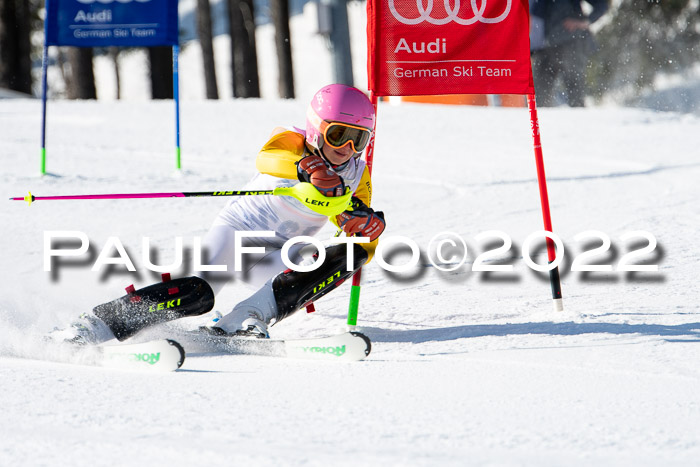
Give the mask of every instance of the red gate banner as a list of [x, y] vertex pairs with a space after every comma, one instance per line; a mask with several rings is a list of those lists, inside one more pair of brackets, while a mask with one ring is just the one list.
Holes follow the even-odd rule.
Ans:
[[376, 96], [394, 96], [448, 94], [530, 94], [534, 92], [530, 60], [528, 0], [368, 0], [368, 66], [369, 88]]

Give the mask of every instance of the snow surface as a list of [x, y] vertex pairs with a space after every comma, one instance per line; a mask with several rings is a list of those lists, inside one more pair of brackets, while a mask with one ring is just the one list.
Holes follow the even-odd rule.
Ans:
[[[528, 235], [543, 228], [527, 110], [419, 105], [380, 104], [374, 175], [374, 206], [387, 212], [387, 236], [408, 235], [422, 248], [421, 265], [406, 273], [388, 274], [374, 262], [364, 269], [359, 324], [375, 344], [367, 361], [342, 365], [250, 356], [189, 356], [181, 370], [163, 376], [79, 366], [54, 353], [41, 341], [42, 334], [100, 303], [122, 295], [125, 285], [145, 286], [160, 278], [143, 267], [141, 239], [148, 236], [159, 253], [156, 264], [168, 264], [174, 257], [174, 237], [183, 236], [185, 246], [204, 234], [224, 200], [209, 198], [104, 201], [0, 202], [2, 220], [0, 280], [0, 465], [594, 465], [691, 465], [700, 459], [700, 323], [697, 240], [700, 205], [699, 117], [630, 109], [539, 109], [554, 229], [564, 241], [567, 261], [562, 265], [565, 312], [552, 312], [548, 279], [525, 265], [519, 249]], [[244, 100], [182, 103], [183, 172], [175, 175], [171, 102], [50, 102], [48, 133], [48, 176], [38, 178], [40, 103], [35, 100], [0, 101], [1, 196], [107, 193], [220, 190], [240, 188], [254, 172], [254, 156], [274, 125], [302, 123], [305, 101]], [[627, 231], [646, 230], [658, 240], [657, 249], [642, 258], [660, 269], [650, 273], [571, 273], [571, 258], [600, 244], [597, 240], [573, 241], [578, 233], [593, 229], [609, 234], [613, 248], [592, 262], [616, 265], [623, 254], [647, 242], [619, 239]], [[347, 284], [318, 302], [316, 314], [298, 313], [271, 329], [274, 337], [327, 335], [344, 328], [349, 292]], [[83, 231], [90, 237], [91, 252], [48, 272], [43, 271], [44, 231]], [[443, 230], [457, 233], [469, 244], [469, 261], [453, 273], [439, 271], [427, 261], [428, 242]], [[495, 238], [476, 241], [478, 233], [498, 229], [511, 236], [514, 246], [503, 258], [515, 267], [514, 273], [471, 272], [476, 255], [499, 244]], [[91, 266], [111, 235], [119, 237], [139, 271], [134, 274], [120, 267], [91, 272]], [[217, 308], [225, 311], [250, 291], [234, 284], [218, 298]], [[389, 260], [401, 265], [409, 255], [397, 252]], [[545, 262], [541, 248], [534, 259]]]

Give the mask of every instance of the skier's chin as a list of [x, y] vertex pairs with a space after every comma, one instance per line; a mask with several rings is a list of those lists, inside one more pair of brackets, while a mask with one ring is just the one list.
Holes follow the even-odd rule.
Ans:
[[342, 152], [328, 147], [323, 148], [323, 153], [325, 157], [329, 162], [335, 166], [343, 164], [349, 160], [354, 156], [354, 152], [350, 151], [346, 153], [345, 151]]

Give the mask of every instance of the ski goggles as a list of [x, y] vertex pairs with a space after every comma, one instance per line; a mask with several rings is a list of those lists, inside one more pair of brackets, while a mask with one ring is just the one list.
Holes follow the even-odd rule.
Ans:
[[370, 140], [372, 132], [368, 128], [337, 122], [333, 122], [321, 121], [320, 130], [324, 138], [324, 142], [333, 148], [339, 149], [345, 146], [349, 143], [352, 147], [355, 153], [360, 153], [365, 149]]

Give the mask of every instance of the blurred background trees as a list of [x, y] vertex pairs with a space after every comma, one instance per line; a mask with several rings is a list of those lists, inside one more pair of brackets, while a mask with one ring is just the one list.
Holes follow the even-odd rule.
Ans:
[[41, 26], [38, 19], [38, 2], [29, 0], [0, 0], [0, 87], [27, 94], [32, 94], [32, 64], [31, 35], [32, 31]]
[[[587, 77], [588, 94], [600, 100], [612, 95], [623, 95], [627, 98], [641, 95], [653, 88], [661, 73], [680, 75], [698, 67], [700, 60], [700, 0], [612, 0], [611, 8], [596, 35], [599, 49], [592, 58]], [[256, 35], [256, 21], [267, 21], [274, 26], [278, 68], [260, 72], [277, 74], [278, 80], [278, 96], [295, 97], [292, 30], [290, 33], [290, 5], [288, 0], [196, 0], [196, 38], [202, 50], [202, 70], [207, 98], [217, 98], [220, 93], [217, 84], [213, 39], [218, 34], [230, 34], [231, 89], [234, 97], [259, 97], [261, 93]], [[44, 0], [0, 0], [0, 88], [36, 95], [40, 93], [38, 78], [40, 74]], [[347, 0], [302, 0], [296, 3], [294, 14], [310, 1], [317, 7], [302, 11], [319, 14], [319, 31], [303, 31], [312, 34], [316, 32], [323, 34], [333, 55], [330, 64], [320, 66], [335, 67], [334, 79], [338, 82], [352, 82], [349, 42], [356, 48], [364, 43], [364, 37], [357, 37], [357, 28], [346, 35], [336, 22], [341, 15], [332, 12], [333, 7], [346, 8]], [[53, 54], [53, 64], [59, 64], [66, 86], [63, 96], [71, 98], [96, 98], [92, 66], [93, 56], [110, 56], [114, 64], [117, 86], [116, 97], [120, 95], [119, 53], [127, 53], [122, 49], [92, 49], [71, 51], [66, 47]], [[149, 53], [152, 98], [172, 98], [172, 54], [169, 48], [152, 48]], [[346, 77], [338, 65], [346, 65], [350, 74]], [[347, 51], [339, 46], [348, 43]], [[341, 38], [333, 41], [332, 33]]]
[[231, 42], [231, 57], [233, 97], [260, 97], [260, 90], [255, 32], [256, 28], [255, 21], [255, 10], [253, 0], [227, 0], [229, 31]]
[[92, 48], [69, 47], [65, 48], [68, 58], [67, 62], [62, 62], [62, 71], [66, 87], [66, 97], [69, 99], [97, 99], [97, 95], [95, 83], [95, 77], [93, 67], [93, 60], [94, 54]]
[[211, 15], [211, 8], [209, 0], [197, 0], [197, 31], [202, 52], [203, 65], [206, 99], [218, 99], [218, 87], [216, 79], [215, 62], [213, 43], [213, 31]]
[[173, 99], [173, 54], [172, 47], [166, 46], [160, 46], [158, 47], [148, 47], [148, 53], [150, 68], [151, 93], [152, 99]]
[[289, 22], [289, 0], [270, 0], [270, 12], [275, 30], [275, 43], [278, 61], [278, 91], [281, 98], [295, 98], [294, 87], [291, 36]]
[[597, 53], [592, 58], [592, 65], [588, 81], [595, 96], [599, 98], [609, 92], [617, 90], [627, 90], [629, 94], [637, 94], [652, 87], [658, 74], [663, 72], [680, 73], [687, 70], [700, 61], [700, 3], [696, 0], [622, 0], [610, 10], [611, 17], [595, 36], [599, 46]]

